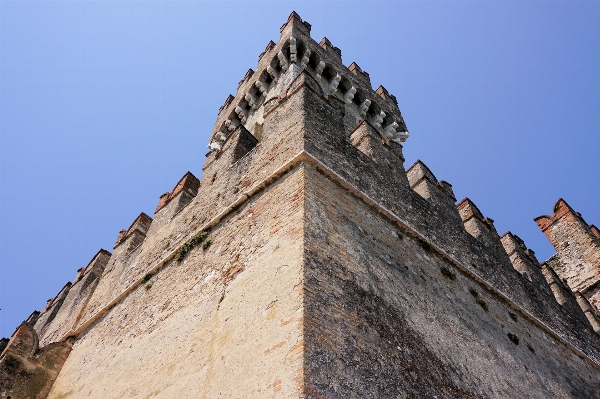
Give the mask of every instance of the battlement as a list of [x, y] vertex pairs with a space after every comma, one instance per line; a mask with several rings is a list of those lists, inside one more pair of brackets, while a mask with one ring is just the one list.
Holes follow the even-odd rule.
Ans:
[[586, 297], [579, 292], [575, 292], [574, 294], [577, 302], [587, 318], [595, 332], [600, 333], [600, 314], [598, 313], [598, 309], [591, 304]]
[[[2, 397], [11, 398], [46, 398], [61, 368], [72, 348], [73, 341], [51, 344], [40, 348], [37, 334], [29, 323], [23, 322], [16, 330], [0, 355], [0, 390]], [[5, 396], [8, 391], [11, 395]]]
[[194, 176], [189, 170], [178, 182], [175, 186], [171, 192], [167, 192], [160, 196], [159, 202], [155, 210], [155, 214], [161, 209], [168, 204], [171, 200], [184, 191], [193, 197], [196, 197], [200, 184], [200, 180]]
[[599, 239], [600, 239], [600, 229], [598, 229], [595, 225], [591, 224], [589, 227], [593, 234]]
[[348, 70], [364, 81], [364, 83], [370, 86], [371, 84], [370, 78], [369, 74], [365, 71], [362, 70], [356, 62], [352, 62], [352, 63], [348, 68]]
[[457, 204], [457, 208], [463, 222], [468, 222], [472, 217], [487, 225], [486, 219], [481, 212], [473, 202], [469, 198], [465, 198]]
[[405, 141], [408, 136], [408, 130], [399, 110], [397, 100], [382, 85], [375, 91], [371, 86], [369, 75], [353, 62], [348, 69], [343, 65], [341, 59], [341, 51], [325, 38], [318, 44], [310, 38], [310, 24], [302, 20], [298, 14], [292, 13], [281, 29], [281, 37], [279, 43], [270, 42], [260, 56], [256, 72], [250, 68], [239, 84], [236, 96], [230, 96], [221, 108], [208, 146], [212, 153], [221, 151], [224, 143], [238, 126], [242, 125], [256, 137], [267, 115], [290, 95], [293, 90], [289, 88], [301, 73], [312, 77], [310, 85], [320, 95], [342, 101], [350, 112], [349, 117], [345, 119], [346, 131], [351, 133], [364, 119], [372, 126], [386, 143], [392, 141], [398, 143]]
[[104, 249], [100, 249], [88, 264], [88, 265], [77, 270], [77, 274], [72, 283], [76, 283], [90, 273], [94, 273], [99, 276], [101, 275], [105, 265], [108, 263], [108, 259], [111, 257], [112, 253]]
[[545, 282], [541, 271], [541, 267], [533, 251], [527, 247], [522, 239], [509, 231], [501, 235], [500, 239], [503, 246], [510, 259], [513, 266], [519, 273], [537, 286], [543, 286]]
[[42, 313], [46, 312], [50, 309], [57, 306], [57, 305], [60, 306], [60, 304], [68, 292], [72, 284], [69, 280], [62, 288], [57, 294], [57, 295], [53, 298], [48, 299], [45, 306], [42, 311]]
[[143, 212], [135, 219], [127, 230], [121, 230], [118, 237], [114, 248], [120, 245], [124, 242], [130, 237], [135, 234], [140, 234], [143, 236], [145, 236], [151, 224], [153, 219]]
[[546, 231], [552, 225], [557, 222], [563, 217], [567, 216], [576, 219], [581, 218], [581, 215], [576, 212], [568, 205], [566, 201], [561, 198], [554, 204], [553, 210], [553, 216], [543, 215], [538, 217], [534, 219], [542, 231]]
[[112, 255], [108, 250], [100, 249], [86, 266], [79, 269], [73, 283], [68, 282], [55, 299], [52, 300], [46, 308], [36, 316], [32, 315], [27, 321], [34, 327], [41, 345], [45, 345], [55, 342], [62, 341], [69, 336], [69, 332], [78, 321], [83, 310], [101, 278], [106, 267]]
[[540, 265], [535, 256], [535, 252], [527, 247], [522, 239], [518, 236], [508, 231], [500, 236], [504, 246], [509, 256], [512, 254], [517, 252], [521, 254], [526, 257], [534, 263]]
[[[445, 181], [439, 181], [425, 164], [421, 160], [417, 160], [407, 171], [408, 180], [411, 188], [417, 192], [426, 199], [430, 198], [433, 194], [440, 195], [447, 200], [445, 201], [449, 203], [454, 207], [456, 199], [451, 184]], [[426, 186], [422, 184], [425, 179], [428, 183]]]
[[458, 203], [456, 207], [467, 231], [473, 236], [489, 243], [492, 242], [495, 244], [499, 236], [495, 228], [493, 219], [484, 216], [475, 204], [469, 199], [469, 198], [465, 198]]
[[293, 10], [286, 22], [282, 25], [280, 29], [281, 37], [296, 34], [302, 34], [310, 37], [311, 24], [306, 21], [303, 21], [301, 17]]
[[337, 47], [333, 46], [329, 39], [325, 37], [319, 42], [319, 46], [320, 46], [327, 51], [333, 52], [333, 54], [336, 54], [340, 61], [341, 63], [342, 58], [342, 54], [341, 50]]

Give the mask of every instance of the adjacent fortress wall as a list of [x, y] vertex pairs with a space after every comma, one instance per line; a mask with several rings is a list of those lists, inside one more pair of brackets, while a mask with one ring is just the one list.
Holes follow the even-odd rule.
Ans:
[[[427, 249], [410, 233], [310, 167], [306, 179], [306, 297], [305, 301], [306, 383], [310, 397], [341, 398], [437, 397], [442, 398], [510, 397], [547, 398], [551, 397], [570, 398], [596, 397], [600, 384], [598, 370], [583, 362], [564, 345], [550, 336], [495, 294], [462, 273], [433, 249]], [[440, 267], [446, 267], [457, 274], [453, 280], [441, 274]], [[519, 344], [515, 345], [508, 337], [509, 332], [519, 335]], [[486, 311], [478, 302], [485, 301]], [[475, 290], [477, 297], [469, 291]]]
[[[346, 107], [330, 98], [327, 103], [320, 99], [317, 93], [307, 85], [299, 95], [304, 96], [304, 102], [311, 117], [306, 120], [304, 149], [335, 176], [362, 193], [365, 199], [372, 201], [396, 216], [412, 229], [419, 232], [422, 240], [428, 244], [434, 243], [449, 256], [459, 262], [477, 276], [490, 284], [525, 310], [569, 340], [574, 340], [580, 348], [589, 348], [586, 353], [600, 361], [598, 339], [581, 311], [574, 318], [557, 303], [549, 288], [537, 286], [515, 270], [490, 219], [484, 217], [469, 199], [464, 201], [474, 213], [465, 212], [465, 224], [456, 217], [456, 211], [449, 212], [436, 200], [426, 199], [394, 175], [395, 169], [382, 167], [350, 142], [342, 122]], [[468, 225], [469, 219], [476, 219], [480, 235], [474, 236]], [[378, 143], [381, 151], [391, 151], [395, 143]]]
[[[48, 398], [194, 397], [199, 398], [231, 398], [298, 397], [302, 379], [302, 334], [303, 298], [302, 261], [303, 169], [296, 168], [264, 192], [245, 204], [210, 231], [212, 245], [204, 251], [201, 247], [194, 248], [181, 263], [171, 259], [145, 283], [137, 287], [79, 338]], [[184, 224], [181, 214], [172, 221], [173, 226]]]

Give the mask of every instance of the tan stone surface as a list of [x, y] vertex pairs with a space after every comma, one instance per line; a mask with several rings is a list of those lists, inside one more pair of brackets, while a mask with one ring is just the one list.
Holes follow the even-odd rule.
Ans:
[[67, 337], [78, 321], [101, 277], [105, 267], [111, 255], [108, 251], [100, 250], [89, 264], [78, 273], [66, 296], [57, 310], [55, 315], [50, 322], [44, 324], [42, 319], [34, 325], [40, 339], [40, 346], [44, 346], [50, 343], [60, 341], [65, 337]]
[[593, 307], [596, 314], [600, 317], [600, 240], [596, 234], [597, 229], [587, 224], [581, 215], [574, 211], [562, 198], [557, 201], [554, 207], [552, 216], [539, 216], [535, 221], [555, 248], [558, 253], [547, 262], [552, 265], [556, 272], [569, 286], [574, 292], [578, 292], [585, 296]]
[[152, 287], [140, 286], [102, 318], [78, 340], [48, 398], [188, 397], [203, 398], [297, 397], [302, 375], [302, 221], [303, 198], [302, 169], [297, 169], [211, 231], [212, 246], [206, 250], [195, 248], [182, 263], [172, 262], [151, 278]]

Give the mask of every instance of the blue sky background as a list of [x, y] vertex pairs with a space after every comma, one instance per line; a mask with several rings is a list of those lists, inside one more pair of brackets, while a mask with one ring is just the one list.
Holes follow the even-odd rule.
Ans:
[[41, 310], [47, 299], [53, 297], [101, 247], [111, 251], [119, 230], [127, 227], [142, 210], [151, 216], [161, 194], [170, 190], [187, 170], [200, 177], [208, 140], [219, 108], [249, 68], [253, 68], [269, 40], [278, 41], [279, 29], [293, 9], [313, 25], [312, 36], [317, 41], [326, 36], [341, 49], [345, 66], [355, 61], [371, 75], [374, 88], [382, 84], [396, 97], [411, 134], [405, 145], [406, 167], [421, 158], [438, 178], [452, 183], [458, 200], [469, 196], [502, 233], [509, 230], [523, 238], [543, 261], [555, 252], [531, 219], [551, 212], [555, 201], [561, 196], [590, 223], [600, 224], [600, 153], [600, 2], [191, 2], [84, 2], [0, 2], [0, 9], [0, 336], [10, 337], [15, 327], [35, 309]]

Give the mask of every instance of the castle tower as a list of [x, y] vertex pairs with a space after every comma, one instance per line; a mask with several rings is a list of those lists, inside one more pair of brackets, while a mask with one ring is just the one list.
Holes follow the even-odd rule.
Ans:
[[581, 306], [585, 313], [590, 315], [600, 316], [598, 309], [600, 309], [600, 235], [597, 228], [593, 225], [588, 225], [579, 213], [574, 211], [561, 197], [555, 204], [552, 216], [545, 215], [535, 218], [537, 224], [558, 252], [544, 263], [555, 271], [562, 280], [576, 295]]
[[[382, 86], [373, 90], [369, 75], [355, 63], [344, 67], [340, 50], [325, 38], [318, 43], [310, 37], [311, 26], [294, 12], [281, 28], [279, 43], [270, 42], [259, 57], [256, 71], [250, 69], [219, 110], [201, 180], [187, 173], [171, 192], [162, 195], [153, 218], [143, 214], [121, 234], [94, 290], [81, 299], [87, 304], [66, 322], [68, 330], [44, 322], [43, 331], [63, 332], [59, 342], [74, 340], [73, 347], [49, 393], [48, 398], [382, 398], [415, 397], [421, 398], [532, 397], [595, 398], [600, 390], [600, 338], [577, 306], [567, 309], [557, 301], [533, 259], [522, 254], [524, 243], [515, 241], [515, 253], [507, 254], [492, 222], [469, 199], [456, 206], [451, 184], [438, 180], [421, 161], [405, 171], [402, 144], [409, 135], [396, 98]], [[43, 311], [37, 320], [48, 320]]]

